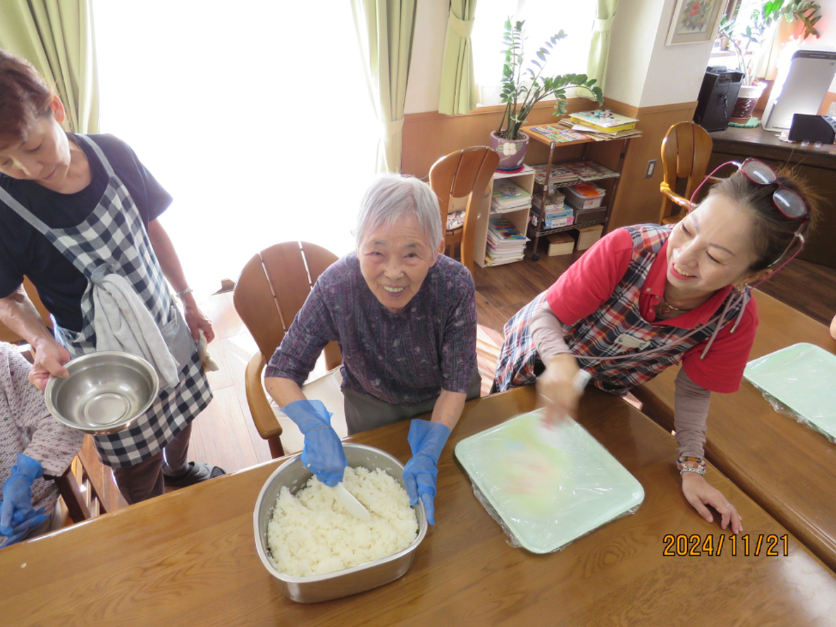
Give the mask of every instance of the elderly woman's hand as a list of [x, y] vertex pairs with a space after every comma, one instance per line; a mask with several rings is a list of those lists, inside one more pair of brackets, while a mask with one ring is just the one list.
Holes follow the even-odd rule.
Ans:
[[722, 529], [730, 528], [733, 533], [737, 534], [743, 532], [742, 518], [734, 507], [721, 492], [709, 484], [702, 475], [691, 472], [683, 472], [682, 477], [682, 487], [683, 493], [688, 501], [706, 521], [713, 522], [713, 516], [706, 505], [710, 506], [721, 515], [720, 525]]
[[404, 468], [403, 477], [411, 505], [417, 505], [419, 498], [424, 503], [427, 520], [430, 524], [434, 524], [434, 498], [437, 492], [437, 463], [444, 446], [451, 433], [450, 429], [444, 424], [421, 419], [412, 419], [408, 439], [413, 455]]
[[33, 366], [28, 376], [30, 382], [43, 392], [48, 381], [51, 376], [65, 378], [69, 376], [69, 372], [64, 366], [71, 358], [69, 352], [62, 346], [52, 339], [36, 341], [32, 346], [34, 357]]
[[573, 355], [566, 353], [551, 356], [546, 365], [546, 370], [536, 379], [537, 390], [545, 409], [545, 418], [548, 423], [556, 424], [564, 420], [568, 417], [576, 418], [578, 403], [582, 393], [582, 389], [575, 385], [575, 379], [579, 371], [576, 360]]
[[303, 452], [301, 458], [303, 465], [311, 470], [323, 484], [334, 487], [342, 481], [347, 462], [340, 438], [330, 424], [330, 419], [332, 415], [321, 401], [298, 400], [285, 405], [282, 410], [300, 429], [305, 436]]

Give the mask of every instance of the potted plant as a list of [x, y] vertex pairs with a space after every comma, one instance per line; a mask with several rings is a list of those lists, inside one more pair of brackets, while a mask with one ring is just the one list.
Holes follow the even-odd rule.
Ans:
[[600, 106], [603, 102], [603, 93], [600, 87], [595, 86], [596, 79], [589, 79], [585, 74], [569, 74], [546, 77], [542, 76], [543, 69], [555, 43], [566, 37], [562, 30], [548, 39], [543, 47], [536, 51], [537, 59], [533, 59], [524, 71], [524, 21], [511, 22], [510, 17], [505, 23], [504, 41], [506, 46], [504, 53], [503, 75], [501, 85], [501, 101], [506, 105], [497, 130], [491, 132], [491, 145], [500, 155], [499, 170], [515, 170], [521, 166], [528, 143], [528, 136], [520, 131], [534, 104], [550, 96], [556, 97], [554, 115], [566, 115], [566, 90], [571, 87], [581, 87], [588, 91]]
[[[803, 0], [766, 0], [760, 7], [753, 10], [742, 30], [738, 26], [741, 21], [741, 15], [736, 20], [722, 17], [719, 28], [719, 35], [730, 43], [736, 57], [737, 69], [744, 74], [737, 101], [731, 115], [732, 122], [744, 122], [749, 119], [767, 84], [759, 81], [755, 69], [765, 41], [772, 35], [774, 26], [782, 17], [788, 22], [799, 20], [803, 27], [802, 40], [811, 35], [820, 36], [815, 26], [821, 17], [819, 3]], [[739, 40], [735, 38], [735, 30], [739, 30]]]

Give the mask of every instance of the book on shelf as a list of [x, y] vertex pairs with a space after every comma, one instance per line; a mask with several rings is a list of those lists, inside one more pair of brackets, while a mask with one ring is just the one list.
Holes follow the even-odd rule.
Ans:
[[486, 254], [485, 259], [485, 266], [496, 266], [514, 262], [524, 259], [524, 251], [521, 251], [520, 253], [512, 257], [494, 258], [490, 253]]
[[637, 119], [614, 113], [606, 109], [598, 109], [596, 110], [580, 112], [570, 114], [570, 119], [574, 122], [589, 127], [598, 132], [613, 133], [635, 128], [638, 121]]
[[585, 182], [599, 179], [615, 177], [620, 177], [620, 174], [604, 166], [592, 161], [577, 161], [563, 164], [566, 168], [575, 173], [576, 177]]
[[506, 179], [501, 179], [494, 182], [493, 186], [491, 206], [496, 212], [500, 212], [528, 208], [531, 204], [531, 194], [511, 181]]
[[558, 124], [551, 124], [532, 127], [529, 130], [542, 136], [549, 140], [550, 142], [565, 143], [580, 141], [586, 141], [588, 138], [583, 134]]
[[526, 242], [526, 236], [519, 231], [510, 221], [504, 218], [491, 218], [488, 233], [488, 240], [501, 243]]

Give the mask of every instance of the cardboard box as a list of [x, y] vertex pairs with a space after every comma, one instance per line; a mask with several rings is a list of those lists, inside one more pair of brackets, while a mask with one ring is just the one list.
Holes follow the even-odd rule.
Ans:
[[575, 239], [567, 233], [557, 233], [547, 237], [549, 244], [548, 251], [548, 255], [552, 256], [570, 254], [574, 251]]
[[584, 227], [577, 229], [578, 234], [577, 249], [579, 252], [589, 248], [600, 239], [604, 225], [591, 225], [593, 226]]

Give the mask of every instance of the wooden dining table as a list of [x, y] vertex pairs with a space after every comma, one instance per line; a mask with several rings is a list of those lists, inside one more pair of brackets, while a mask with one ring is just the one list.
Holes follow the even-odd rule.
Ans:
[[[745, 379], [735, 394], [713, 394], [709, 413], [705, 452], [708, 459], [770, 514], [785, 526], [832, 569], [836, 570], [836, 445], [814, 429], [776, 411], [759, 390]], [[755, 290], [760, 320], [750, 359], [754, 359], [800, 342], [809, 343], [836, 354], [836, 343], [826, 326], [766, 294]], [[671, 368], [633, 392], [644, 404], [643, 411], [667, 429], [674, 429], [674, 380], [679, 368]]]
[[[435, 526], [431, 527], [405, 577], [366, 593], [306, 606], [286, 599], [257, 557], [253, 535], [253, 509], [260, 489], [281, 459], [166, 495], [0, 551], [0, 623], [4, 625], [145, 625], [286, 625], [642, 625], [829, 625], [836, 614], [836, 575], [774, 519], [711, 466], [707, 478], [740, 510], [747, 536], [737, 536], [734, 555], [730, 533], [700, 518], [684, 499], [675, 465], [676, 443], [669, 433], [624, 401], [592, 389], [583, 395], [578, 420], [642, 484], [646, 497], [636, 513], [617, 518], [553, 554], [536, 555], [515, 547], [474, 495], [470, 479], [452, 454], [458, 441], [536, 407], [537, 395], [530, 386], [469, 402], [440, 459]], [[405, 461], [411, 456], [407, 442], [408, 420], [353, 436], [351, 440], [380, 448]], [[767, 556], [768, 537], [780, 539]], [[715, 551], [720, 538], [725, 538], [722, 552]], [[704, 546], [712, 538], [712, 555]]]

